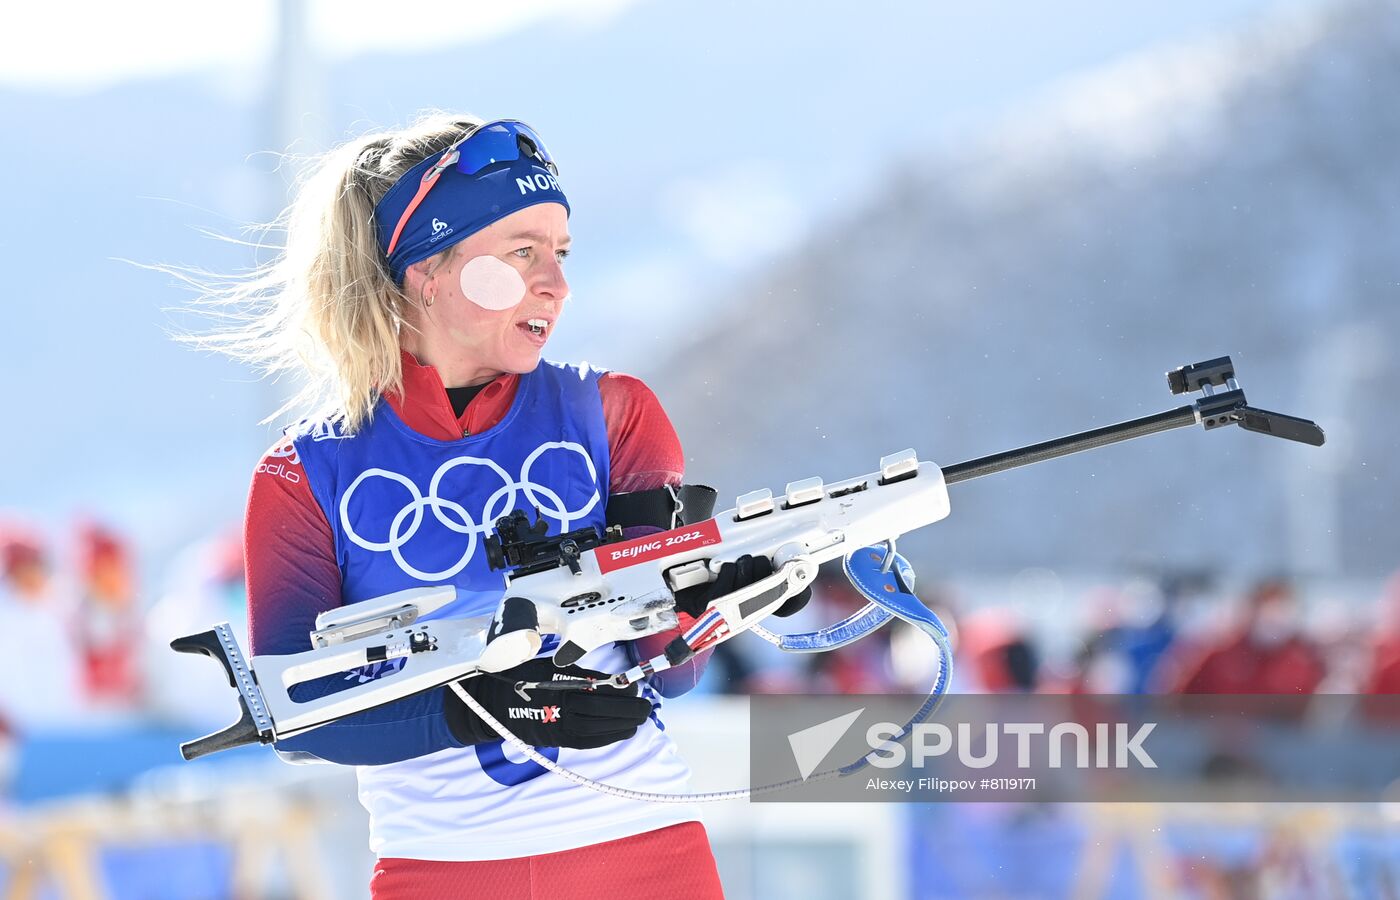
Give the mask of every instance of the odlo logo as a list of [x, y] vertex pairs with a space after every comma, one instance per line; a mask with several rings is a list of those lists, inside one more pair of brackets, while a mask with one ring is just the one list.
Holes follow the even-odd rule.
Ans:
[[282, 463], [261, 463], [256, 467], [255, 474], [267, 474], [280, 477], [292, 483], [299, 483], [301, 479], [299, 474]]
[[299, 456], [293, 442], [289, 440], [267, 454], [268, 460], [286, 459], [287, 463], [269, 461], [261, 462], [254, 471], [258, 474], [267, 474], [282, 478], [294, 483], [300, 483], [301, 477], [292, 467], [299, 464]]
[[434, 243], [442, 238], [452, 234], [454, 230], [446, 222], [434, 217], [431, 224], [433, 235], [428, 242]]
[[560, 718], [560, 707], [548, 705], [538, 709], [514, 707], [508, 708], [509, 718], [513, 720], [522, 719], [537, 721], [547, 724], [558, 722]]

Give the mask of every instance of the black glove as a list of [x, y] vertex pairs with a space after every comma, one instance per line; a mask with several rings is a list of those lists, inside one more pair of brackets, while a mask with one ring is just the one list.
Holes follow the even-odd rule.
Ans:
[[[771, 559], [763, 555], [743, 555], [733, 562], [723, 563], [715, 581], [682, 590], [676, 594], [676, 609], [695, 618], [699, 617], [713, 600], [772, 575], [774, 570]], [[790, 616], [805, 607], [811, 596], [811, 586], [785, 600], [773, 614], [782, 617]]]
[[[556, 678], [607, 678], [602, 673], [576, 666], [557, 668], [548, 658], [537, 658], [501, 673], [480, 675], [461, 681], [462, 688], [498, 720], [528, 744], [537, 747], [599, 748], [631, 737], [652, 712], [651, 702], [638, 696], [636, 686], [626, 689], [604, 686], [591, 690], [551, 690], [542, 686], [529, 690], [530, 700], [524, 700], [513, 688], [518, 681], [547, 682]], [[446, 693], [445, 712], [449, 728], [456, 740], [469, 745], [501, 740], [500, 736], [476, 714], [449, 688]]]

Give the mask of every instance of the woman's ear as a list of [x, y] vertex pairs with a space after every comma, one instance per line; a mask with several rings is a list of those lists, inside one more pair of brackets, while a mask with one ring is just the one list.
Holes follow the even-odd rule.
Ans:
[[433, 278], [428, 261], [424, 260], [412, 264], [406, 268], [403, 283], [404, 294], [411, 300], [426, 305], [430, 305], [429, 299], [433, 294]]

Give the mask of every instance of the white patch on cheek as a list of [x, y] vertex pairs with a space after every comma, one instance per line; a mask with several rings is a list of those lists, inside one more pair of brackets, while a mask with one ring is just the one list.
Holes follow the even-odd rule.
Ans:
[[493, 256], [478, 256], [468, 261], [463, 267], [460, 274], [460, 286], [467, 299], [484, 309], [496, 311], [506, 310], [517, 306], [523, 299], [526, 293], [526, 285], [519, 273], [515, 268]]

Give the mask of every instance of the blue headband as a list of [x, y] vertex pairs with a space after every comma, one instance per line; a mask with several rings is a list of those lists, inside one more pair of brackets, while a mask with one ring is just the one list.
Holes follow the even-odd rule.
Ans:
[[[540, 203], [557, 203], [571, 210], [556, 175], [533, 159], [522, 158], [494, 165], [472, 175], [463, 174], [455, 165], [446, 167], [405, 224], [393, 252], [386, 261], [394, 284], [401, 286], [407, 267], [438, 253], [512, 213]], [[380, 252], [386, 253], [395, 228], [422, 184], [423, 175], [444, 156], [436, 152], [404, 174], [375, 206], [375, 224]]]

